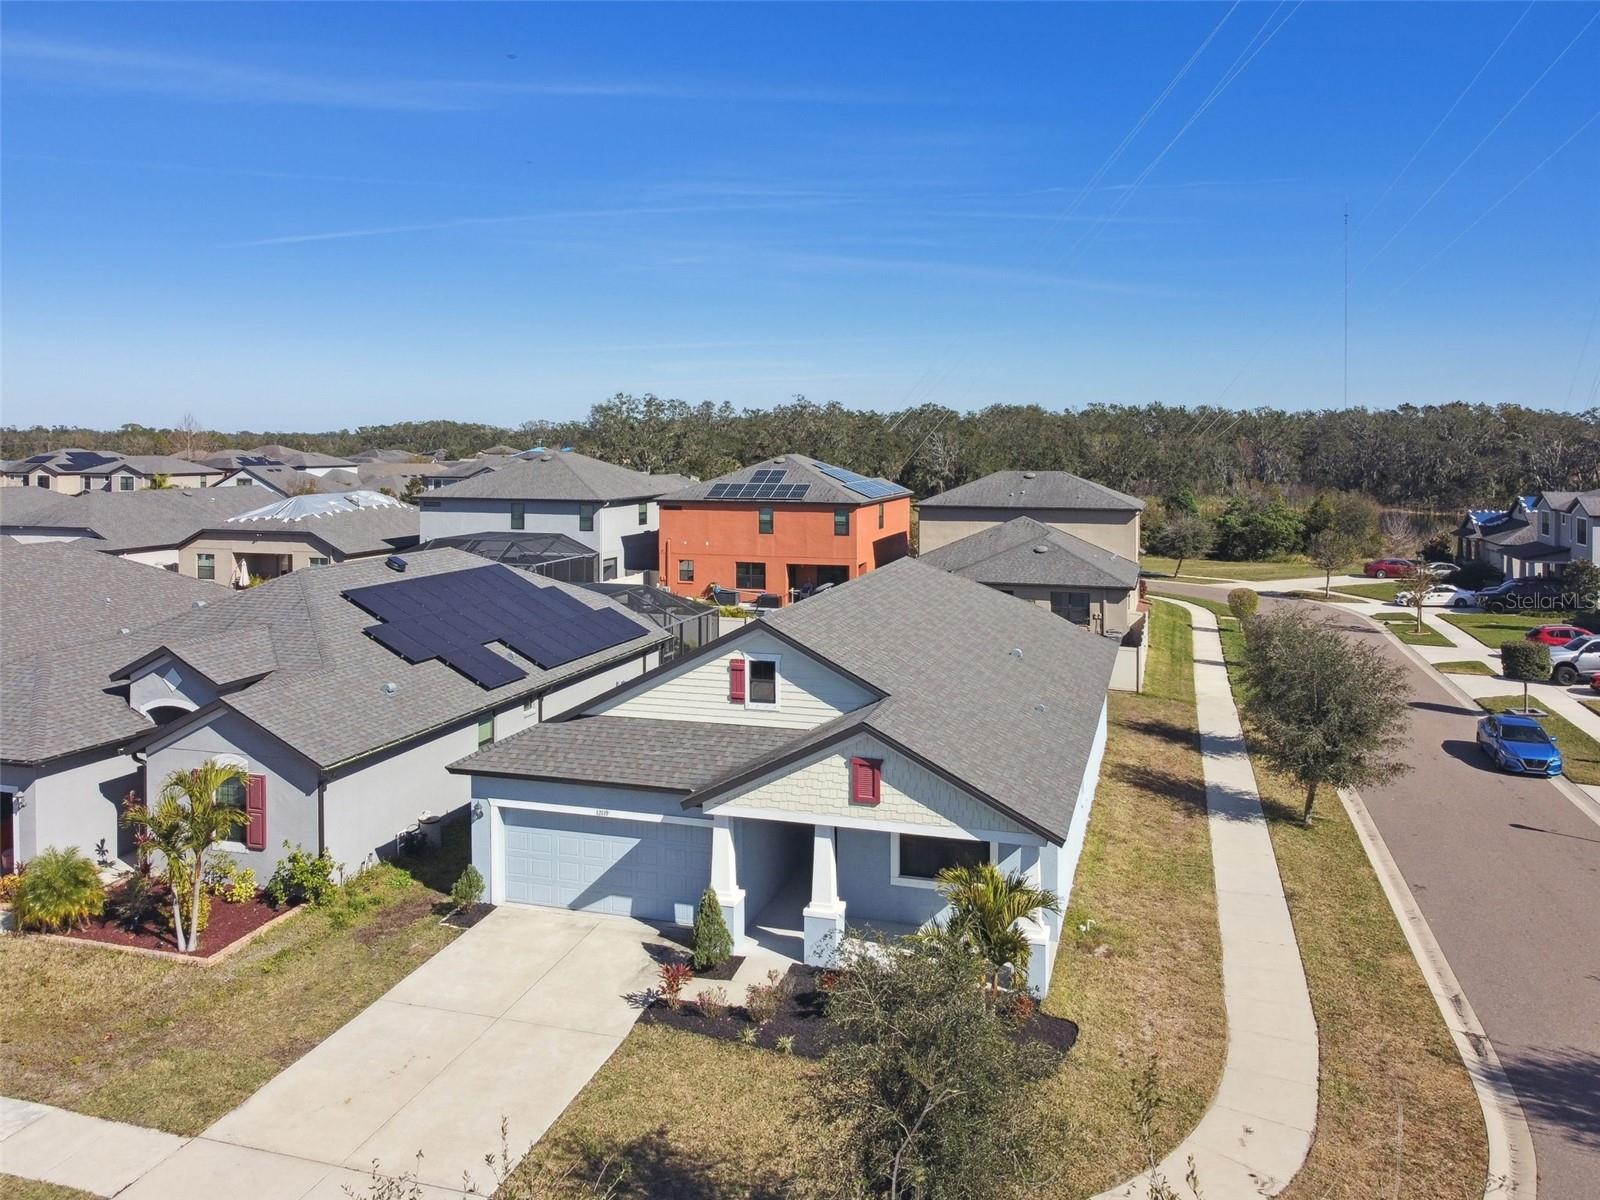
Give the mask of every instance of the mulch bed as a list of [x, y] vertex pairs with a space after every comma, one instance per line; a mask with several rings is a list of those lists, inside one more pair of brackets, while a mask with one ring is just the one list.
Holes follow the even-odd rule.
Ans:
[[[818, 969], [796, 964], [788, 972], [788, 994], [774, 1018], [758, 1029], [755, 1045], [768, 1049], [778, 1049], [779, 1038], [793, 1037], [792, 1054], [809, 1059], [821, 1059], [837, 1040], [838, 1032], [826, 1018], [826, 992], [821, 988]], [[658, 998], [641, 1013], [640, 1023], [660, 1025], [725, 1041], [739, 1041], [752, 1023], [744, 1006], [730, 1006], [726, 1016], [709, 1018], [687, 999], [675, 1010]], [[1019, 1041], [1043, 1044], [1064, 1053], [1072, 1048], [1080, 1029], [1073, 1021], [1037, 1011], [1016, 1027], [1015, 1035]]]
[[[171, 909], [165, 888], [157, 892], [157, 903], [153, 912], [132, 929], [126, 928], [109, 914], [116, 902], [118, 889], [114, 888], [108, 893], [107, 915], [91, 919], [81, 928], [61, 931], [60, 937], [177, 954], [177, 943], [170, 926]], [[209, 921], [201, 933], [199, 952], [180, 957], [208, 959], [282, 914], [286, 909], [274, 908], [259, 891], [255, 898], [243, 903], [233, 903], [218, 897], [212, 897]]]
[[470, 929], [492, 912], [496, 906], [485, 902], [480, 902], [475, 904], [458, 908], [445, 917], [442, 923], [460, 929]]
[[701, 980], [724, 981], [731, 980], [745, 960], [743, 955], [731, 957], [720, 964], [707, 970], [695, 972], [695, 978]]

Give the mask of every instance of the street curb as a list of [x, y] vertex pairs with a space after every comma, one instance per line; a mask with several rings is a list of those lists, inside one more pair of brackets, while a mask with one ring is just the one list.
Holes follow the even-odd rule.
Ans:
[[1537, 1175], [1533, 1143], [1523, 1110], [1496, 1051], [1473, 1010], [1361, 798], [1352, 788], [1337, 791], [1426, 981], [1474, 1087], [1483, 1113], [1488, 1145], [1488, 1174], [1482, 1196], [1521, 1200], [1535, 1200]]

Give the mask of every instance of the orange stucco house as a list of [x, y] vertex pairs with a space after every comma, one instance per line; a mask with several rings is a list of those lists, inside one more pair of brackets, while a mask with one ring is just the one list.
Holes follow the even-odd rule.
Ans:
[[660, 496], [660, 584], [680, 595], [727, 600], [733, 592], [742, 604], [784, 605], [825, 586], [842, 583], [908, 554], [912, 496], [908, 489], [887, 480], [866, 477], [799, 455], [784, 455]]

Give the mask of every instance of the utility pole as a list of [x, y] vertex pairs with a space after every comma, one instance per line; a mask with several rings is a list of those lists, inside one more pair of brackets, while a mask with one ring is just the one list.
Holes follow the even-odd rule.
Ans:
[[1349, 405], [1349, 285], [1350, 281], [1349, 266], [1349, 205], [1347, 196], [1344, 203], [1343, 224], [1343, 407], [1348, 409]]

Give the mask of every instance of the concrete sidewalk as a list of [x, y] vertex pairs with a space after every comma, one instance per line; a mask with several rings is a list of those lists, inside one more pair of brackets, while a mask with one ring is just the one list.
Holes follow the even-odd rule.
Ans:
[[[1278, 1194], [1299, 1170], [1310, 1147], [1317, 1115], [1319, 1055], [1317, 1031], [1300, 955], [1225, 666], [1215, 616], [1201, 607], [1161, 598], [1189, 610], [1193, 621], [1196, 695], [1223, 960], [1224, 995], [1228, 1025], [1227, 1055], [1218, 1091], [1198, 1125], [1155, 1169], [1168, 1185], [1181, 1189], [1192, 1158], [1207, 1200], [1237, 1200]], [[1095, 1200], [1140, 1200], [1150, 1194], [1148, 1173], [1103, 1194]]]

